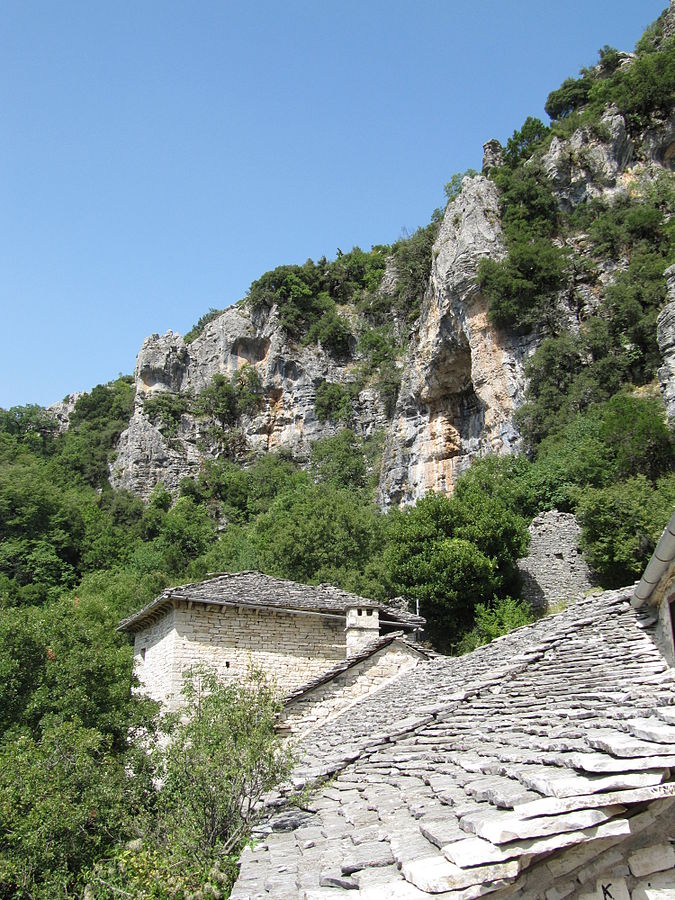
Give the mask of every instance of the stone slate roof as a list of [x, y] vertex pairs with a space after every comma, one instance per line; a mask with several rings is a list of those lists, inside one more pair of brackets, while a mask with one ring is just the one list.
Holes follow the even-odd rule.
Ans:
[[177, 600], [191, 601], [209, 605], [228, 605], [246, 607], [318, 612], [343, 616], [347, 608], [355, 606], [380, 610], [380, 623], [391, 623], [409, 630], [423, 627], [425, 620], [421, 617], [344, 591], [331, 585], [311, 586], [276, 578], [256, 572], [222, 573], [202, 582], [188, 584], [168, 589], [141, 610], [120, 623], [118, 630], [138, 631], [147, 621], [158, 617]]
[[430, 659], [309, 734], [300, 745], [301, 761], [293, 775], [296, 788], [332, 774], [333, 780], [310, 796], [303, 811], [284, 806], [259, 829], [262, 842], [245, 852], [232, 900], [329, 900], [333, 898], [412, 900], [431, 896], [465, 900], [510, 886], [517, 897], [531, 867], [539, 889], [544, 874], [555, 876], [561, 848], [582, 844], [599, 847], [623, 840], [659, 807], [658, 798], [675, 795], [668, 768], [675, 767], [675, 677], [653, 643], [654, 609], [632, 609], [630, 588], [584, 599], [557, 615], [517, 630], [463, 657]]
[[403, 644], [423, 658], [427, 659], [437, 656], [435, 652], [424, 648], [420, 645], [405, 640], [404, 631], [393, 631], [388, 634], [377, 637], [364, 646], [360, 652], [339, 661], [320, 675], [301, 686], [285, 697], [284, 704], [286, 706], [299, 699], [312, 690], [328, 682], [355, 665], [362, 662], [396, 641]]

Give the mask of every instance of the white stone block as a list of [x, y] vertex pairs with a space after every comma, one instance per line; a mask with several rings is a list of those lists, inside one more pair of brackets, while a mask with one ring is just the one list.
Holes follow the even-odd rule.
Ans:
[[554, 886], [546, 891], [546, 900], [563, 900], [571, 894], [575, 889], [575, 883], [568, 883], [567, 885], [561, 886]]
[[596, 883], [596, 890], [595, 895], [601, 900], [607, 900], [611, 896], [612, 900], [631, 900], [631, 897], [626, 880], [622, 877], [614, 877], [610, 876], [606, 878], [598, 879]]
[[661, 888], [655, 887], [649, 882], [645, 881], [640, 883], [633, 888], [631, 895], [632, 900], [674, 900], [675, 896], [675, 886]]
[[634, 876], [638, 877], [665, 870], [672, 869], [675, 865], [675, 852], [669, 843], [663, 843], [635, 851], [628, 859], [628, 864], [631, 871]]
[[501, 844], [516, 840], [548, 836], [570, 831], [576, 831], [595, 826], [624, 811], [624, 807], [613, 806], [600, 809], [590, 809], [554, 816], [523, 819], [513, 814], [495, 815], [493, 811], [470, 814], [461, 820], [462, 827], [495, 844]]
[[503, 879], [514, 879], [521, 869], [517, 861], [485, 866], [480, 866], [469, 869], [463, 869], [451, 863], [441, 856], [420, 858], [403, 864], [402, 872], [405, 878], [422, 890], [431, 893], [440, 893], [446, 891], [456, 890], [476, 885], [486, 884]]

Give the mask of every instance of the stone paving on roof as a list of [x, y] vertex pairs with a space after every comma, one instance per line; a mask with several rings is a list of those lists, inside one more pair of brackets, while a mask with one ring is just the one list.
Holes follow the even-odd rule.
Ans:
[[270, 608], [315, 611], [344, 615], [347, 608], [354, 607], [379, 609], [382, 622], [390, 621], [396, 624], [419, 627], [425, 624], [423, 619], [402, 609], [396, 608], [346, 592], [332, 585], [311, 586], [276, 578], [256, 572], [242, 572], [221, 574], [198, 583], [193, 583], [170, 588], [141, 610], [120, 623], [119, 629], [134, 628], [149, 615], [174, 599], [211, 604], [229, 604], [245, 606], [262, 606]]
[[299, 747], [301, 758], [292, 778], [296, 787], [332, 776], [309, 800], [305, 811], [284, 807], [258, 830], [259, 844], [245, 852], [232, 900], [358, 898], [366, 900], [436, 897], [463, 900], [498, 891], [525, 897], [528, 869], [543, 861], [551, 878], [566, 875], [570, 858], [554, 852], [579, 845], [572, 865], [634, 835], [670, 809], [675, 789], [668, 770], [675, 765], [675, 698], [673, 674], [652, 641], [653, 613], [630, 608], [630, 588], [584, 599], [562, 613], [516, 631], [462, 658], [431, 658], [310, 734]]

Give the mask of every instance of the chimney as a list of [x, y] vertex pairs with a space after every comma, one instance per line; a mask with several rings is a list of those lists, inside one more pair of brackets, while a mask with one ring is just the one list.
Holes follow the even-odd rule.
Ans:
[[353, 656], [359, 653], [366, 645], [379, 636], [379, 613], [377, 608], [369, 608], [356, 606], [347, 608], [346, 613], [346, 653], [347, 657]]

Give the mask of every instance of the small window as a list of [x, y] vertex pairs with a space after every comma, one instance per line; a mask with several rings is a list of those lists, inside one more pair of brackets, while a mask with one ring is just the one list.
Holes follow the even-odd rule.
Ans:
[[144, 647], [142, 647], [140, 651], [141, 660], [144, 662], [146, 657], [146, 648]]
[[230, 667], [230, 661], [226, 661], [225, 665], [226, 669], [229, 669]]
[[362, 616], [363, 612], [363, 610], [362, 609], [358, 609], [358, 616]]
[[675, 650], [675, 596], [669, 599], [669, 608], [671, 628], [674, 652]]
[[372, 609], [368, 609], [366, 612], [367, 615], [370, 616], [372, 615]]

